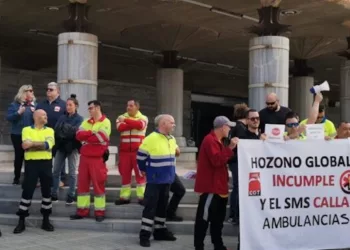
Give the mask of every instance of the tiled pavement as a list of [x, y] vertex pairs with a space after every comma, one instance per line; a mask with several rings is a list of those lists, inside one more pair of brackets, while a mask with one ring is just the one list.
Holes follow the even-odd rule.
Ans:
[[[143, 248], [138, 245], [138, 235], [116, 233], [102, 232], [94, 232], [90, 231], [58, 229], [54, 232], [46, 232], [40, 229], [29, 227], [26, 230], [22, 235], [16, 235], [12, 234], [13, 227], [5, 226], [0, 225], [1, 230], [3, 235], [0, 239], [0, 249], [13, 250], [87, 250], [93, 250], [97, 249], [102, 250], [139, 250], [143, 249], [162, 250], [193, 250], [193, 236], [187, 236], [177, 235], [178, 239], [174, 242], [157, 242], [151, 241], [151, 248]], [[237, 246], [237, 238], [231, 237], [224, 237], [224, 241], [229, 249], [236, 250]], [[207, 236], [206, 241], [206, 249], [213, 249], [213, 248], [210, 242], [210, 237]]]

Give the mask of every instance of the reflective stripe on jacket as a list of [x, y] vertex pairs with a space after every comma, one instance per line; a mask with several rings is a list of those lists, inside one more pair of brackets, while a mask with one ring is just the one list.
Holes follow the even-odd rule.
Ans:
[[80, 154], [86, 156], [98, 157], [102, 157], [105, 152], [108, 148], [109, 143], [110, 139], [111, 129], [111, 124], [110, 120], [103, 115], [98, 121], [94, 121], [93, 118], [87, 119], [83, 121], [78, 130], [76, 134], [76, 139], [82, 142], [82, 146], [80, 150]]
[[147, 183], [162, 184], [170, 184], [174, 182], [175, 176], [175, 166], [176, 160], [175, 156], [176, 150], [178, 146], [174, 137], [169, 135], [167, 136], [156, 131], [157, 132], [153, 132], [145, 138], [139, 148], [137, 155], [137, 160], [140, 171], [146, 172]]
[[120, 133], [120, 141], [119, 152], [136, 152], [141, 144], [145, 136], [147, 128], [148, 122], [148, 118], [138, 111], [136, 115], [132, 118], [127, 112], [118, 117], [123, 117], [125, 121], [121, 122], [117, 122], [117, 129]]

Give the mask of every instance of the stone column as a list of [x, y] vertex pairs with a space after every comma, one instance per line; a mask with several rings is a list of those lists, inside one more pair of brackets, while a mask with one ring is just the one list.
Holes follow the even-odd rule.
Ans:
[[314, 69], [307, 65], [307, 59], [303, 58], [294, 59], [294, 67], [290, 71], [293, 76], [292, 80], [291, 78], [289, 97], [289, 106], [294, 112], [298, 113], [301, 120], [308, 118], [310, 109], [312, 106], [314, 98], [310, 91], [314, 84], [314, 78], [310, 75], [314, 73]]
[[314, 77], [310, 76], [301, 76], [299, 77], [295, 77], [291, 79], [289, 95], [289, 108], [290, 108], [295, 112], [299, 114], [300, 120], [302, 120], [308, 118], [310, 109], [312, 107], [313, 101], [313, 96], [310, 92], [310, 89], [313, 87], [314, 83]]
[[58, 73], [57, 80], [60, 85], [61, 93], [61, 97], [64, 99], [68, 98], [72, 93], [76, 94], [80, 103], [79, 112], [83, 117], [88, 117], [87, 102], [97, 98], [97, 89], [98, 39], [96, 35], [85, 33], [75, 32], [59, 33], [58, 42]]
[[250, 39], [249, 52], [249, 107], [260, 110], [266, 106], [265, 102], [265, 98], [268, 93], [274, 92], [278, 95], [281, 106], [288, 106], [289, 57], [289, 39], [281, 36], [262, 36], [254, 38]]
[[341, 67], [341, 73], [340, 92], [340, 113], [341, 121], [350, 121], [350, 60], [345, 60], [347, 61], [344, 61]]
[[182, 69], [176, 68], [162, 68], [157, 70], [157, 110], [158, 114], [162, 114], [166, 113], [171, 115], [175, 118], [176, 126], [173, 136], [174, 135], [177, 141], [177, 142], [180, 147], [186, 147], [186, 140], [183, 136], [183, 76], [184, 74]]
[[70, 0], [70, 4], [68, 6], [69, 18], [63, 22], [63, 27], [67, 32], [59, 34], [58, 39], [58, 72], [57, 81], [60, 85], [61, 91], [61, 98], [66, 99], [72, 94], [76, 94], [79, 102], [80, 103], [79, 112], [84, 118], [88, 117], [87, 102], [97, 98], [97, 88], [98, 40], [97, 36], [90, 34], [90, 22], [88, 19], [88, 12], [90, 8], [86, 0]]

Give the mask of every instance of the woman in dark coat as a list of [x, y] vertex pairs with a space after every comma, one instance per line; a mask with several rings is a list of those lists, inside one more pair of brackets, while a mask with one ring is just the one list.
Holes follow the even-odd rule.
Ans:
[[73, 204], [75, 199], [76, 179], [76, 175], [77, 163], [79, 154], [80, 144], [75, 138], [76, 131], [77, 131], [83, 120], [83, 117], [78, 114], [77, 112], [79, 104], [76, 98], [76, 95], [72, 94], [70, 98], [67, 99], [66, 106], [66, 114], [62, 115], [57, 122], [55, 126], [55, 134], [56, 146], [57, 150], [54, 161], [53, 174], [52, 201], [58, 201], [58, 190], [59, 188], [60, 174], [65, 164], [66, 157], [68, 159], [69, 173], [68, 172], [69, 184], [69, 190], [66, 201], [66, 204], [69, 205]]

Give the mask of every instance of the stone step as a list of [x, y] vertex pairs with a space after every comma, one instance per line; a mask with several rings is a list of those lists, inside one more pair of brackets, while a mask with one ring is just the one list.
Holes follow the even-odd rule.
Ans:
[[[117, 206], [113, 203], [106, 203], [106, 217], [113, 219], [138, 219], [142, 217], [142, 213], [143, 207], [136, 203], [132, 203], [127, 205]], [[67, 206], [64, 201], [58, 201], [53, 203], [53, 216], [62, 217], [68, 217], [76, 212], [76, 204]], [[13, 214], [17, 211], [20, 199], [21, 198], [16, 199], [10, 198], [12, 199], [0, 198], [0, 213], [7, 214]], [[194, 221], [197, 209], [197, 204], [180, 204], [176, 214], [189, 221]], [[30, 214], [40, 216], [41, 200], [32, 200], [32, 204], [30, 210]], [[94, 215], [93, 212], [94, 208], [93, 203], [91, 205], [90, 214], [93, 218]], [[229, 215], [229, 209], [227, 208], [226, 214]]]
[[[109, 173], [107, 179], [106, 186], [109, 187], [120, 187], [122, 186], [121, 181], [121, 176], [118, 174], [113, 173]], [[0, 183], [5, 184], [12, 184], [14, 176], [12, 172], [4, 171], [0, 171]], [[193, 189], [194, 187], [194, 182], [196, 182], [192, 179], [184, 179], [184, 178], [180, 176], [180, 178], [182, 182], [186, 189]], [[136, 187], [136, 183], [134, 177], [132, 179], [132, 187]], [[23, 179], [23, 175], [22, 173], [21, 182]]]
[[[121, 177], [116, 171], [112, 172], [111, 170], [109, 174], [108, 172], [108, 176], [106, 184], [107, 187], [121, 187]], [[0, 169], [0, 183], [5, 184], [12, 184], [14, 175], [13, 176], [13, 172], [5, 171], [1, 171]], [[195, 181], [194, 179], [186, 179], [182, 177], [181, 173], [178, 173], [179, 176], [182, 182], [186, 189], [194, 189], [194, 185]], [[132, 186], [136, 188], [136, 183], [134, 177], [132, 179]], [[229, 185], [231, 185], [232, 181], [231, 177], [230, 176]], [[23, 176], [22, 175], [21, 180], [23, 180]]]
[[[89, 218], [81, 220], [71, 220], [65, 217], [55, 217], [53, 216], [50, 218], [53, 225], [57, 228], [66, 229], [89, 230], [103, 232], [118, 232], [138, 234], [140, 229], [140, 219], [135, 220], [115, 219], [106, 219], [105, 221], [98, 223], [93, 218]], [[176, 234], [181, 235], [194, 235], [194, 221], [184, 221], [182, 222], [167, 222], [167, 226], [170, 230]], [[8, 225], [15, 226], [18, 221], [18, 216], [11, 214], [0, 214], [0, 225]], [[237, 238], [238, 234], [238, 227], [237, 227], [225, 222], [223, 230], [223, 235], [227, 236], [231, 236]], [[41, 227], [42, 220], [42, 216], [31, 216], [26, 219], [26, 225], [30, 227]], [[209, 228], [207, 232], [209, 235]], [[26, 229], [30, 231], [30, 228]]]
[[[21, 197], [22, 190], [21, 186], [14, 186], [11, 184], [0, 184], [0, 198], [14, 198], [16, 199]], [[187, 189], [185, 195], [181, 201], [181, 203], [188, 204], [198, 204], [198, 194], [192, 189]], [[119, 198], [120, 190], [122, 188], [110, 187], [106, 187], [106, 198], [107, 202], [113, 202]], [[69, 188], [67, 187], [61, 187], [59, 191], [58, 199], [64, 201], [66, 200]], [[41, 199], [41, 192], [40, 188], [36, 188], [35, 193], [34, 191], [33, 199]], [[137, 198], [135, 189], [132, 189], [132, 201], [137, 201]], [[92, 199], [93, 201], [93, 189], [91, 189]], [[169, 194], [172, 195], [172, 193]]]

